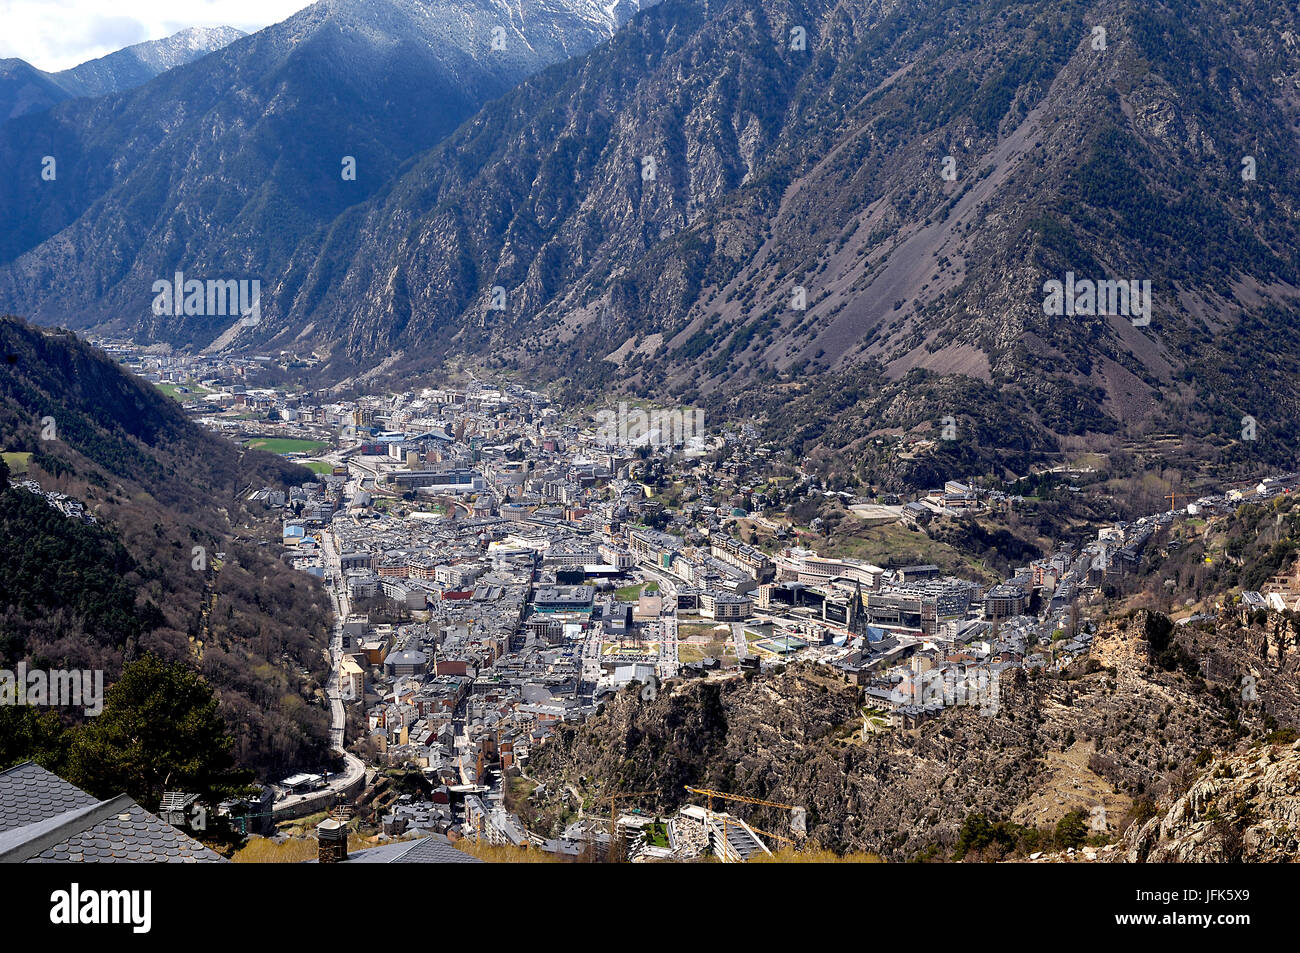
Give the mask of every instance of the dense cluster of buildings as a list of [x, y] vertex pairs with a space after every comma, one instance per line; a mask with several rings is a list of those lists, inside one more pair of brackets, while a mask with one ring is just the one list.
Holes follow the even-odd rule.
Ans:
[[[748, 512], [710, 490], [739, 484], [746, 469], [734, 453], [693, 460], [694, 493], [668, 515], [640, 476], [648, 457], [644, 449], [614, 444], [554, 412], [540, 396], [520, 388], [430, 391], [298, 409], [300, 421], [325, 419], [348, 428], [316, 482], [279, 494], [269, 488], [256, 495], [265, 505], [282, 508], [286, 560], [325, 579], [350, 608], [337, 678], [340, 694], [358, 714], [370, 758], [418, 768], [436, 785], [437, 799], [399, 804], [385, 826], [440, 829], [453, 822], [503, 844], [531, 837], [503, 807], [501, 779], [563, 722], [585, 719], [608, 691], [680, 677], [712, 677], [804, 657], [864, 686], [880, 727], [907, 727], [937, 713], [951, 698], [911, 688], [918, 678], [996, 689], [996, 676], [1010, 666], [1058, 666], [1086, 650], [1088, 635], [1068, 613], [1076, 591], [1127, 565], [1155, 528], [1146, 521], [1107, 529], [1095, 543], [1029, 565], [995, 587], [943, 574], [936, 565], [876, 566], [790, 546], [772, 554], [742, 538], [736, 528]], [[949, 483], [929, 513], [997, 504], [963, 484]], [[585, 836], [576, 830], [546, 846], [572, 852]]]
[[[289, 395], [244, 384], [256, 367], [171, 368], [162, 360], [144, 371], [179, 384], [209, 370], [188, 408], [217, 430], [318, 441], [330, 449], [310, 454], [318, 479], [290, 490], [261, 489], [252, 498], [282, 513], [284, 559], [324, 580], [347, 609], [336, 679], [368, 759], [422, 770], [433, 786], [430, 798], [398, 798], [382, 819], [388, 834], [459, 829], [495, 841], [575, 854], [606, 837], [601, 828], [579, 824], [552, 841], [528, 831], [504, 806], [502, 779], [561, 723], [584, 720], [607, 692], [683, 677], [715, 677], [803, 658], [863, 687], [868, 700], [864, 731], [908, 729], [955, 703], [996, 711], [998, 678], [1009, 668], [1061, 668], [1088, 652], [1091, 637], [1076, 608], [1080, 599], [1135, 570], [1152, 538], [1178, 515], [1220, 510], [1296, 487], [1290, 475], [1198, 500], [1184, 509], [1108, 526], [1083, 545], [1066, 545], [993, 585], [947, 575], [936, 565], [877, 566], [796, 546], [766, 552], [743, 526], [765, 524], [759, 480], [768, 453], [745, 426], [708, 435], [693, 427], [689, 442], [666, 446], [561, 414], [542, 396], [518, 386], [449, 388], [348, 400], [307, 392]], [[908, 502], [891, 497], [864, 506], [911, 524], [1016, 505], [1020, 499], [957, 480]], [[652, 855], [663, 834], [642, 818], [624, 817], [620, 831]], [[657, 465], [670, 466], [673, 485], [687, 487], [668, 508], [646, 475]], [[668, 841], [699, 846], [698, 818], [682, 815], [671, 822]], [[1259, 601], [1300, 600], [1300, 580], [1276, 579]], [[809, 477], [798, 492], [816, 492]]]

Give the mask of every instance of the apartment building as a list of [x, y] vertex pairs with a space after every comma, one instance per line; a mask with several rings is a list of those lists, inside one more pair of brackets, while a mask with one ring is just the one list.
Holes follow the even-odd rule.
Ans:
[[742, 621], [751, 615], [753, 603], [749, 597], [730, 593], [705, 590], [699, 594], [699, 612], [702, 617], [723, 621]]
[[710, 552], [714, 557], [740, 569], [751, 575], [760, 582], [767, 582], [775, 576], [775, 567], [772, 560], [759, 549], [727, 535], [715, 533], [710, 538]]
[[815, 551], [799, 548], [788, 548], [779, 553], [775, 559], [776, 576], [783, 581], [794, 581], [812, 585], [825, 584], [836, 578], [842, 578], [861, 583], [864, 588], [877, 589], [885, 572], [883, 568], [863, 563], [819, 557]]
[[683, 540], [679, 537], [650, 529], [638, 529], [628, 532], [628, 548], [637, 560], [665, 569], [670, 568], [674, 557], [683, 548]]

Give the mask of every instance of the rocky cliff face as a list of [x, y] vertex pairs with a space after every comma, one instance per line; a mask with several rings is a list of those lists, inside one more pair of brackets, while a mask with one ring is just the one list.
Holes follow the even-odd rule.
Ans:
[[[602, 713], [580, 728], [566, 727], [535, 753], [529, 774], [547, 783], [551, 801], [567, 798], [568, 785], [585, 795], [656, 789], [664, 811], [687, 801], [686, 784], [806, 807], [810, 838], [835, 851], [867, 850], [893, 860], [950, 855], [966, 816], [976, 813], [1049, 829], [1068, 811], [1081, 810], [1091, 818], [1096, 832], [1118, 837], [1133, 803], [1178, 795], [1217, 751], [1230, 751], [1282, 724], [1295, 724], [1296, 673], [1258, 656], [1249, 632], [1227, 618], [1213, 634], [1178, 632], [1165, 617], [1144, 612], [1110, 622], [1099, 635], [1099, 659], [1057, 677], [1014, 674], [1001, 679], [997, 714], [988, 717], [971, 708], [955, 708], [914, 730], [864, 734], [858, 689], [827, 677], [824, 670], [795, 666], [781, 674], [671, 684], [649, 702], [630, 689], [609, 702]], [[736, 811], [765, 830], [784, 832], [782, 812], [741, 806]], [[1257, 672], [1257, 692], [1244, 700], [1240, 687], [1243, 672]], [[1196, 654], [1210, 643], [1215, 654], [1207, 679]], [[1280, 768], [1268, 781], [1278, 790]]]
[[1163, 814], [1131, 829], [1123, 842], [1130, 862], [1295, 862], [1300, 856], [1300, 741], [1288, 744], [1264, 744], [1214, 761], [1181, 797], [1174, 799]]

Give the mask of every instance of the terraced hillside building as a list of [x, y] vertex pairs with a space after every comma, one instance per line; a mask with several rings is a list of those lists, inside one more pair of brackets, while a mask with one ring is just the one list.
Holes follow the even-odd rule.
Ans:
[[776, 579], [814, 585], [826, 584], [835, 579], [844, 579], [854, 582], [859, 582], [868, 589], [876, 589], [885, 573], [883, 568], [868, 564], [845, 560], [820, 557], [815, 551], [793, 547], [782, 551], [775, 557]]
[[710, 538], [710, 551], [713, 556], [748, 573], [760, 582], [766, 582], [775, 577], [775, 565], [767, 555], [757, 548], [725, 534], [715, 533]]

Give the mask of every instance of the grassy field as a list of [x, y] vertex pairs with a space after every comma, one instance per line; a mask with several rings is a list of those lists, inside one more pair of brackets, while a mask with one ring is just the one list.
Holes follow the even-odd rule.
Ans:
[[5, 452], [0, 455], [4, 460], [9, 469], [12, 476], [18, 476], [25, 473], [29, 468], [32, 455], [32, 452]]
[[863, 852], [842, 855], [814, 846], [808, 846], [797, 850], [788, 846], [784, 846], [770, 857], [765, 855], [753, 858], [747, 863], [883, 863], [878, 855]]
[[[201, 398], [212, 392], [191, 381], [184, 385], [179, 385], [168, 383], [156, 383], [156, 387], [168, 396], [180, 402]], [[188, 392], [183, 394], [180, 390], [181, 386], [188, 388]]]
[[333, 465], [329, 463], [321, 461], [304, 461], [303, 466], [318, 474], [330, 474], [333, 470]]
[[643, 591], [648, 595], [658, 594], [659, 590], [658, 584], [654, 582], [650, 582], [618, 588], [616, 591], [616, 597], [621, 601], [635, 601]]
[[709, 623], [683, 623], [678, 625], [678, 634], [680, 638], [706, 637], [712, 639], [729, 637], [730, 626], [724, 623]]
[[815, 547], [820, 555], [830, 558], [850, 558], [864, 560], [877, 565], [897, 565], [937, 563], [942, 555], [961, 557], [955, 553], [943, 553], [946, 547], [932, 540], [923, 533], [910, 530], [903, 524], [873, 525], [863, 520], [849, 518], [843, 520], [831, 540]]
[[659, 651], [659, 642], [652, 640], [639, 643], [629, 641], [625, 643], [615, 642], [601, 642], [601, 655], [615, 655], [624, 654], [633, 655], [652, 654]]
[[278, 843], [270, 838], [253, 835], [248, 838], [244, 847], [235, 853], [231, 859], [235, 863], [298, 863], [315, 858], [318, 854], [318, 843], [314, 838], [300, 837], [292, 837]]
[[246, 446], [252, 449], [260, 449], [279, 454], [296, 453], [317, 453], [329, 446], [325, 442], [309, 440], [286, 438], [257, 438], [247, 442]]
[[492, 846], [485, 841], [479, 842], [471, 838], [462, 838], [453, 843], [456, 848], [483, 861], [491, 863], [563, 863], [568, 861], [555, 855], [535, 849], [519, 848], [508, 846]]
[[733, 665], [737, 663], [734, 644], [729, 641], [714, 641], [686, 644], [679, 644], [678, 649], [679, 661], [684, 664], [699, 661], [707, 657], [719, 659], [726, 666]]
[[977, 556], [964, 554], [950, 545], [932, 539], [923, 532], [912, 530], [902, 523], [872, 525], [867, 521], [854, 518], [845, 518], [829, 541], [805, 542], [825, 557], [854, 559], [885, 567], [935, 563], [943, 572], [961, 575], [978, 574], [987, 575], [988, 569], [981, 566]]

